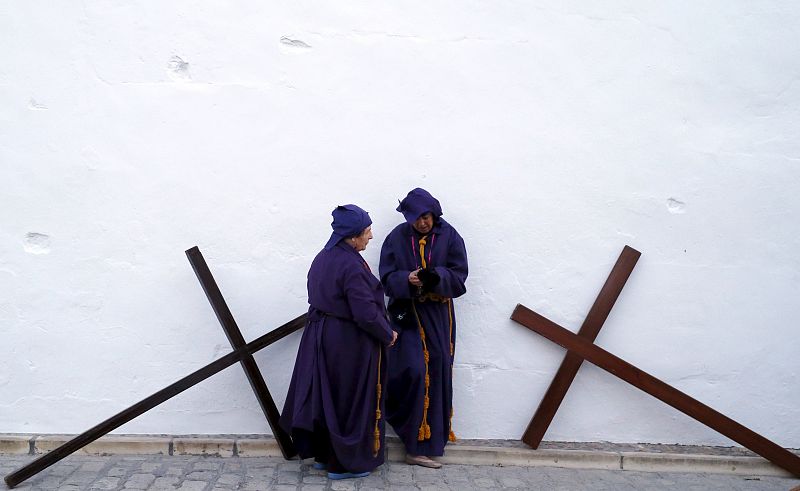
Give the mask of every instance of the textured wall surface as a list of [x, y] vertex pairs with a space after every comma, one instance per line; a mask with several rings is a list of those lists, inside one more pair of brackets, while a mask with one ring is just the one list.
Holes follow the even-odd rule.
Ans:
[[[0, 7], [0, 432], [80, 432], [231, 350], [182, 251], [194, 245], [201, 248], [248, 341], [305, 311], [305, 273], [328, 236], [331, 208], [352, 201], [372, 212], [375, 238], [363, 255], [376, 272], [380, 242], [401, 217], [393, 208], [411, 187], [424, 186], [441, 200], [446, 218], [464, 235], [472, 261], [467, 294], [456, 301], [459, 324], [455, 377], [455, 431], [464, 438], [519, 438], [564, 355], [562, 349], [507, 319], [519, 302], [576, 331], [625, 243], [644, 253], [598, 340], [598, 344], [781, 444], [800, 448], [800, 364], [797, 320], [800, 316], [800, 4], [792, 0], [765, 2], [467, 2], [177, 2], [70, 2], [14, 1]], [[728, 440], [593, 366], [583, 366], [545, 438], [549, 440], [731, 444]], [[240, 367], [234, 366], [119, 429], [125, 433], [269, 433]], [[296, 334], [256, 355], [277, 402], [282, 406], [300, 335]]]

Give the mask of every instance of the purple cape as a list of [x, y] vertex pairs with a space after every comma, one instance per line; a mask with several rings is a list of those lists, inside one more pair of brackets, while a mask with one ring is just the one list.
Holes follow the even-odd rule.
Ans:
[[[403, 442], [408, 453], [416, 455], [439, 456], [443, 454], [451, 429], [450, 423], [452, 407], [452, 368], [456, 335], [456, 321], [452, 298], [464, 295], [468, 268], [467, 256], [464, 242], [458, 232], [443, 219], [439, 218], [427, 238], [424, 255], [426, 264], [440, 276], [440, 282], [431, 290], [441, 301], [417, 297], [417, 289], [408, 282], [408, 274], [422, 265], [419, 243], [420, 236], [407, 222], [397, 226], [385, 239], [381, 252], [379, 275], [390, 299], [391, 327], [399, 333], [397, 342], [389, 351], [389, 373], [387, 403], [387, 419]], [[426, 368], [429, 380], [428, 392], [429, 408], [424, 411]], [[426, 367], [420, 324], [423, 328], [429, 359]], [[420, 432], [420, 427], [428, 425], [430, 433]]]
[[[386, 361], [386, 346], [392, 341], [392, 333], [385, 313], [383, 288], [358, 252], [346, 244], [340, 243], [329, 249], [324, 249], [315, 257], [308, 274], [309, 318], [302, 337], [280, 424], [290, 434], [302, 458], [314, 457], [321, 462], [330, 462], [331, 457], [347, 471], [356, 472], [370, 471], [384, 462], [384, 422], [377, 412], [384, 413], [385, 390], [378, 401], [378, 381], [385, 387]], [[380, 447], [376, 453], [375, 443]], [[378, 433], [376, 441], [376, 420]]]

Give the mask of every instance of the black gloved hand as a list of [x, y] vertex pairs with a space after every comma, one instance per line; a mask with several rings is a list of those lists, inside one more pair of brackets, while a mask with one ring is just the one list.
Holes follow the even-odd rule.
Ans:
[[440, 282], [440, 277], [438, 273], [432, 268], [428, 269], [421, 269], [417, 274], [418, 279], [423, 283], [422, 287], [423, 291], [428, 292], [432, 291]]

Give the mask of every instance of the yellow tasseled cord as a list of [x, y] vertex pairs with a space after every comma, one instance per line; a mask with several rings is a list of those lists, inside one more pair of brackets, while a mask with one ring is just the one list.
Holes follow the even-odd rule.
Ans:
[[[453, 326], [452, 304], [452, 300], [448, 298], [447, 303], [448, 303], [449, 325], [449, 331], [451, 362], [451, 387], [452, 385], [452, 371], [454, 351]], [[452, 429], [453, 408], [451, 406], [451, 410], [449, 424], [449, 433], [448, 440], [451, 442], [455, 442], [457, 439], [455, 434]]]
[[427, 266], [425, 258], [425, 246], [427, 243], [426, 238], [427, 240], [427, 235], [422, 237], [419, 241], [420, 255], [422, 268], [426, 268]]
[[378, 376], [376, 387], [377, 398], [375, 418], [374, 439], [374, 449], [373, 456], [377, 456], [380, 449], [380, 435], [379, 422], [381, 418], [380, 403], [382, 393], [381, 378], [381, 362], [382, 352], [379, 346], [378, 371], [377, 370]]
[[417, 322], [422, 344], [425, 367], [425, 391], [423, 409], [423, 418], [418, 433], [418, 441], [422, 441], [431, 438], [431, 431], [430, 426], [427, 421], [427, 414], [430, 402], [429, 395], [430, 380], [428, 364], [429, 364], [429, 352], [427, 348], [425, 333], [416, 309], [414, 302], [412, 300], [412, 308]]

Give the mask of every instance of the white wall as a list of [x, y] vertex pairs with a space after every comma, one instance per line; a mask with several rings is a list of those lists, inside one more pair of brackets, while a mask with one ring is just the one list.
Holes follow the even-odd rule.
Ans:
[[[376, 271], [380, 241], [402, 217], [393, 208], [412, 186], [430, 189], [467, 242], [471, 265], [467, 295], [456, 302], [460, 326], [455, 378], [455, 429], [462, 438], [519, 438], [562, 359], [564, 350], [507, 319], [520, 302], [576, 331], [625, 243], [644, 253], [598, 340], [598, 344], [786, 447], [800, 447], [800, 361], [797, 337], [800, 288], [800, 105], [800, 4], [796, 2], [527, 2], [114, 2], [15, 1], [0, 7], [0, 432], [80, 432], [231, 350], [182, 251], [198, 244], [248, 341], [305, 311], [305, 272], [328, 236], [331, 208], [352, 201], [371, 211], [376, 238], [364, 255]], [[545, 438], [555, 440], [728, 444], [732, 442], [591, 365], [583, 367]], [[119, 429], [124, 433], [267, 433], [268, 428], [240, 368], [236, 365]], [[256, 356], [281, 408], [299, 339], [298, 333]]]

